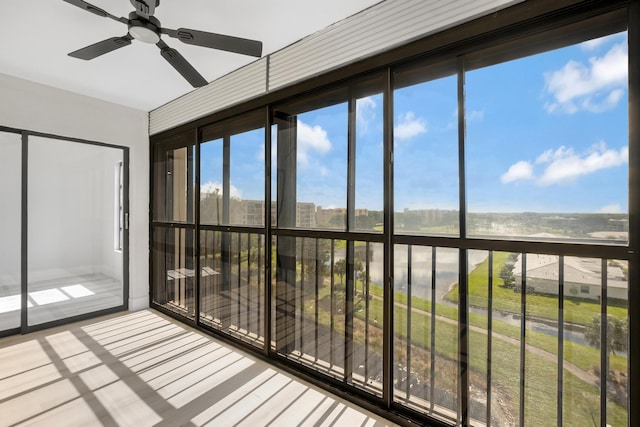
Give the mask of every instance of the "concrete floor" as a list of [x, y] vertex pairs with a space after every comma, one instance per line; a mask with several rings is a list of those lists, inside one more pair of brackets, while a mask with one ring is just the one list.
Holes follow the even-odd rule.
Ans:
[[136, 426], [287, 426], [389, 426], [394, 424], [212, 338], [151, 310], [117, 314], [25, 335], [0, 338], [0, 426]]

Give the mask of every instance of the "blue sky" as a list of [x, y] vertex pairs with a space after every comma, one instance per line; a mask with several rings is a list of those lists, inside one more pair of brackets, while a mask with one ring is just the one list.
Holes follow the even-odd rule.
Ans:
[[[466, 142], [467, 203], [470, 212], [591, 212], [626, 213], [628, 209], [627, 64], [627, 34], [618, 34], [553, 51], [468, 72], [466, 76]], [[396, 90], [394, 94], [394, 124], [395, 210], [429, 208], [458, 209], [457, 86], [455, 75]], [[347, 104], [343, 103], [298, 115], [298, 200], [328, 207], [346, 207], [347, 165]], [[374, 95], [357, 101], [356, 207], [382, 210], [382, 137], [382, 95]], [[263, 199], [264, 130], [257, 130], [233, 137], [231, 147], [231, 197]], [[202, 145], [202, 184], [205, 191], [221, 186], [221, 141]]]

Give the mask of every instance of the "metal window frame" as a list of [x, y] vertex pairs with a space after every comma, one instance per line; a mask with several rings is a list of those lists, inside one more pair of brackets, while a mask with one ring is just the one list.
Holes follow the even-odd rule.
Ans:
[[[458, 324], [459, 350], [459, 421], [464, 425], [469, 425], [468, 366], [468, 303], [466, 286], [467, 250], [487, 250], [491, 260], [494, 252], [536, 253], [558, 255], [562, 260], [564, 256], [596, 257], [602, 259], [625, 259], [630, 261], [629, 284], [635, 283], [640, 270], [640, 252], [636, 249], [640, 241], [640, 193], [629, 190], [630, 233], [628, 246], [616, 246], [586, 243], [469, 238], [466, 232], [466, 211], [464, 163], [464, 114], [458, 114], [461, 231], [459, 238], [404, 235], [395, 234], [393, 226], [393, 108], [394, 70], [397, 65], [409, 66], [416, 61], [412, 52], [409, 64], [406, 57], [390, 65], [384, 65], [383, 112], [385, 127], [383, 140], [384, 154], [384, 233], [380, 234], [353, 231], [351, 224], [354, 206], [348, 202], [347, 230], [306, 230], [297, 228], [275, 227], [271, 226], [271, 132], [272, 118], [275, 114], [272, 104], [288, 97], [295, 98], [308, 87], [317, 87], [323, 80], [299, 84], [295, 89], [280, 91], [258, 101], [266, 105], [263, 113], [267, 116], [265, 142], [265, 244], [271, 246], [274, 237], [281, 237], [360, 241], [383, 244], [385, 248], [384, 267], [383, 394], [379, 400], [347, 386], [347, 390], [359, 404], [374, 405], [373, 409], [388, 416], [404, 416], [433, 425], [449, 425], [395, 403], [393, 397], [393, 246], [397, 244], [431, 246], [435, 256], [436, 247], [457, 248], [460, 254], [461, 314]], [[603, 28], [588, 29], [581, 23], [623, 9], [628, 10], [629, 52], [640, 52], [640, 0], [606, 2], [598, 0], [593, 2], [560, 2], [559, 10], [548, 11], [551, 2], [539, 2], [538, 16], [531, 18], [532, 12], [523, 7], [518, 9], [514, 24], [437, 50], [420, 61], [435, 64], [451, 58], [452, 52], [462, 58], [458, 62], [458, 106], [464, 109], [464, 76], [468, 52], [471, 68], [485, 65], [472, 54], [484, 48], [495, 54], [492, 61], [501, 61], [515, 54], [508, 50], [519, 46], [525, 37], [531, 36], [535, 40], [515, 55], [519, 56], [552, 49], [558, 44], [566, 43], [567, 39], [558, 38], [565, 27], [577, 25], [582, 28], [577, 34], [599, 34]], [[640, 121], [640, 55], [630, 54], [629, 62], [629, 189], [640, 188], [640, 133], [637, 128]], [[265, 347], [261, 354], [273, 363], [281, 363], [288, 369], [310, 376], [313, 381], [331, 387], [341, 387], [341, 383], [322, 376], [289, 360], [282, 360], [271, 351], [271, 260], [270, 250], [265, 252], [265, 321], [264, 325]], [[640, 316], [635, 312], [640, 306], [640, 289], [629, 285], [629, 329], [630, 337], [629, 360], [633, 360], [640, 351]], [[520, 425], [524, 423], [524, 361], [526, 318], [522, 315], [521, 360]], [[640, 369], [629, 363], [629, 401], [640, 394]], [[246, 107], [240, 106], [188, 125], [198, 127], [219, 117], [236, 114]], [[562, 367], [558, 366], [558, 425], [561, 425]], [[640, 423], [640, 409], [629, 404], [629, 425]], [[350, 159], [347, 198], [352, 201], [354, 177]], [[489, 398], [491, 390], [491, 356], [489, 352], [487, 384]], [[522, 311], [526, 315], [526, 292], [522, 292]], [[416, 41], [413, 52], [426, 44]], [[490, 420], [491, 406], [488, 402], [486, 420]], [[563, 303], [560, 297], [558, 310], [562, 313]], [[489, 333], [487, 349], [491, 350], [491, 337]], [[398, 52], [405, 52], [408, 48], [399, 48]], [[491, 282], [494, 271], [489, 271]], [[180, 132], [180, 128], [167, 133]], [[368, 71], [376, 68], [370, 65]]]

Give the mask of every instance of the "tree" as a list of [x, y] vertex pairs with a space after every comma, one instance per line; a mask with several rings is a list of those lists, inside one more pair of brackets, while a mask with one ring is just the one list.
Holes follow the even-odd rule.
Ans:
[[[354, 263], [354, 277], [356, 280], [360, 280], [362, 284], [362, 292], [364, 295], [364, 288], [366, 279], [365, 274], [365, 269], [361, 260], [355, 258]], [[354, 293], [356, 290], [356, 286], [354, 283]]]
[[[616, 351], [625, 351], [628, 347], [628, 325], [627, 321], [611, 315], [607, 315], [606, 342], [606, 359], [607, 366], [601, 368], [608, 370], [609, 366], [610, 353], [616, 355]], [[601, 314], [593, 318], [591, 323], [587, 325], [584, 335], [589, 344], [597, 349], [601, 349]]]
[[[316, 280], [316, 277], [320, 278], [320, 284], [322, 285], [324, 281], [322, 277], [327, 273], [330, 265], [330, 242], [326, 239], [321, 239], [314, 242], [318, 244], [317, 245], [310, 239], [308, 239], [308, 243], [304, 245], [304, 250], [300, 250], [300, 247], [298, 247], [305, 266], [305, 279], [312, 283]], [[317, 263], [317, 271], [316, 271], [316, 261]]]
[[514, 274], [513, 269], [518, 257], [518, 253], [511, 253], [502, 267], [499, 273], [500, 278], [503, 280], [504, 286], [509, 288], [513, 288], [515, 284], [515, 278]]
[[515, 283], [515, 278], [513, 272], [513, 266], [508, 264], [509, 263], [505, 263], [501, 269], [499, 274], [503, 281], [505, 287], [513, 287]]
[[342, 258], [344, 259], [337, 260], [334, 267], [334, 273], [339, 275], [341, 283], [341, 286], [343, 286], [343, 279], [346, 273], [347, 264], [346, 263], [346, 259]]

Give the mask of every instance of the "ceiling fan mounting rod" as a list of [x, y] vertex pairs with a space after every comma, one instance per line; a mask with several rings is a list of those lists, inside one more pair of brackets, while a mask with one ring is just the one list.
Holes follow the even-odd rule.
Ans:
[[155, 14], [155, 7], [159, 6], [160, 0], [130, 0], [130, 2], [134, 7], [138, 15], [144, 18], [148, 18]]

